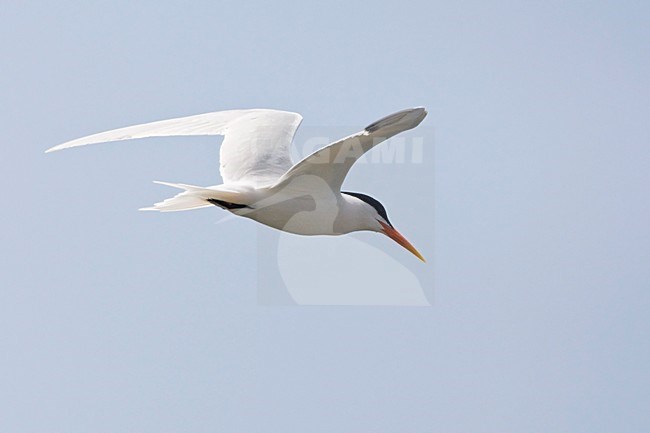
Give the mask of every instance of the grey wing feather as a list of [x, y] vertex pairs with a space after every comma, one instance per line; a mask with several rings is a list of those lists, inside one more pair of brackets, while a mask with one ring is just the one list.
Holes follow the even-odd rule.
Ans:
[[294, 135], [303, 117], [296, 113], [266, 109], [251, 109], [249, 110], [232, 110], [208, 113], [135, 125], [91, 135], [66, 142], [48, 149], [46, 153], [95, 143], [119, 141], [140, 138], [170, 136], [225, 135], [220, 152], [220, 171], [225, 183], [236, 182], [258, 185], [273, 183], [292, 166], [290, 155], [290, 146]]
[[366, 152], [378, 144], [399, 133], [417, 127], [426, 116], [428, 112], [422, 107], [403, 110], [390, 115], [368, 125], [364, 130], [333, 143], [311, 154], [293, 166], [278, 180], [277, 187], [284, 185], [302, 175], [310, 175], [317, 176], [325, 180], [334, 191], [339, 191], [347, 174], [355, 162]]

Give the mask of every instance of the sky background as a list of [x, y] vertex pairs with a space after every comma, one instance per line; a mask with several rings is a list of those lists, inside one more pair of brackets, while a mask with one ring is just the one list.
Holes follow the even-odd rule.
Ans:
[[[650, 208], [647, 191], [650, 184], [650, 6], [644, 2], [522, 1], [504, 2], [248, 2], [5, 1], [0, 19], [3, 218], [0, 248], [0, 430], [13, 433], [150, 432], [540, 432], [641, 432], [650, 430]], [[411, 106], [426, 106], [430, 114], [422, 127], [435, 151], [424, 155], [432, 170], [431, 178], [412, 177], [404, 166], [355, 166], [348, 181], [349, 189], [374, 193], [386, 206], [392, 221], [430, 260], [424, 268], [432, 307], [333, 307], [265, 306], [258, 304], [258, 227], [242, 218], [217, 225], [218, 209], [175, 214], [143, 214], [134, 210], [167, 197], [172, 191], [149, 183], [160, 179], [207, 185], [218, 183], [215, 138], [165, 139], [91, 147], [45, 155], [44, 149], [82, 135], [136, 123], [231, 108], [270, 107], [302, 112], [305, 130], [334, 127], [351, 133], [388, 113]], [[379, 246], [416, 260], [387, 241]], [[373, 262], [359, 258], [360, 270], [372, 269]]]

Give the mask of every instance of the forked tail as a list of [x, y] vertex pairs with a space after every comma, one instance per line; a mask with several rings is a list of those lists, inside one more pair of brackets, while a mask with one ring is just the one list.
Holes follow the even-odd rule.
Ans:
[[[215, 205], [223, 207], [220, 203], [236, 203], [241, 200], [240, 193], [236, 191], [221, 189], [217, 187], [207, 188], [185, 184], [156, 181], [154, 183], [160, 184], [184, 190], [175, 196], [154, 204], [153, 206], [139, 209], [145, 211], [154, 211], [167, 212], [182, 211], [207, 207]], [[245, 205], [241, 205], [238, 207], [245, 207]]]

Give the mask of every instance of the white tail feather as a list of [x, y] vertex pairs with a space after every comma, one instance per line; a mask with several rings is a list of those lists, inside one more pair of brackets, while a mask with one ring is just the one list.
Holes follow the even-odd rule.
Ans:
[[205, 188], [197, 186], [187, 184], [179, 183], [173, 183], [161, 181], [153, 181], [154, 183], [171, 187], [185, 190], [186, 191], [197, 191], [205, 189]]
[[156, 181], [154, 183], [185, 190], [175, 196], [154, 204], [153, 206], [138, 209], [144, 211], [155, 211], [166, 212], [183, 211], [213, 206], [207, 199], [216, 199], [226, 201], [232, 201], [237, 202], [236, 197], [238, 193], [236, 191], [220, 190], [212, 188], [207, 188], [185, 184]]

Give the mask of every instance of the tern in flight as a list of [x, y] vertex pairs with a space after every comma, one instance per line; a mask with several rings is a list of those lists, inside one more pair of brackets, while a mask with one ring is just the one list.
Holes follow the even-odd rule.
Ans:
[[297, 113], [266, 109], [229, 110], [153, 122], [108, 131], [76, 139], [50, 148], [45, 152], [50, 152], [90, 144], [151, 137], [171, 136], [224, 135], [220, 151], [220, 172], [224, 183], [216, 186], [202, 187], [178, 183], [156, 182], [184, 190], [175, 196], [143, 209], [165, 212], [186, 210], [217, 206], [235, 215], [245, 217], [280, 230], [301, 235], [341, 235], [357, 231], [371, 231], [385, 234], [423, 261], [422, 255], [393, 226], [382, 203], [366, 194], [341, 191], [341, 186], [352, 165], [366, 152], [379, 143], [401, 132], [417, 127], [427, 114], [426, 110], [422, 107], [403, 110], [372, 123], [361, 131], [330, 144], [293, 165], [290, 155], [290, 148], [294, 135], [303, 118]]

